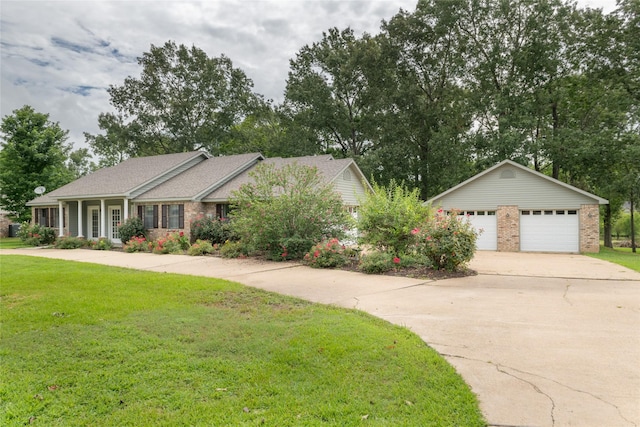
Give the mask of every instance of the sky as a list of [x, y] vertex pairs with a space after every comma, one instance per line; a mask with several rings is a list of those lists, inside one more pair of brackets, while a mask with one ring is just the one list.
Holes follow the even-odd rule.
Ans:
[[[303, 46], [319, 41], [329, 28], [352, 28], [356, 34], [379, 32], [381, 21], [392, 18], [400, 9], [413, 11], [418, 0], [212, 0], [199, 2], [158, 0], [64, 1], [0, 0], [0, 117], [5, 117], [25, 105], [31, 105], [37, 112], [49, 114], [49, 119], [69, 131], [69, 141], [75, 148], [86, 147], [83, 133], [99, 134], [97, 120], [100, 113], [113, 111], [107, 91], [110, 85], [122, 85], [127, 76], [139, 77], [142, 70], [136, 60], [153, 45], [162, 46], [168, 40], [202, 49], [211, 57], [225, 55], [254, 82], [254, 91], [278, 103], [282, 101], [290, 61]], [[606, 14], [615, 8], [615, 0], [578, 0], [580, 7], [602, 8]]]

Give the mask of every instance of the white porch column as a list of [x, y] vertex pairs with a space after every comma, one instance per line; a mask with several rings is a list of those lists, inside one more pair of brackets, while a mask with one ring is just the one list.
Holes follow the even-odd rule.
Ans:
[[64, 235], [64, 216], [63, 205], [62, 201], [59, 201], [58, 204], [59, 213], [58, 217], [59, 225], [59, 237], [63, 237]]
[[128, 200], [125, 196], [124, 201], [123, 211], [124, 210], [123, 222], [127, 220], [129, 217], [129, 211]]
[[82, 229], [83, 229], [82, 224], [83, 226], [82, 204], [82, 200], [78, 200], [78, 233], [77, 237], [84, 237]]
[[106, 232], [107, 226], [106, 221], [106, 217], [105, 200], [101, 198], [100, 203], [100, 222], [99, 233], [99, 237], [102, 238], [106, 237]]

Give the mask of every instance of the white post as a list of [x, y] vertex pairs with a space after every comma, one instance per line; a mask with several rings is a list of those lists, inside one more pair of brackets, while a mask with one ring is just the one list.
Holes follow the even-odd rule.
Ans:
[[129, 212], [128, 199], [126, 198], [124, 198], [124, 204], [123, 211], [124, 209], [123, 217], [123, 221], [126, 221], [129, 217]]
[[82, 201], [78, 199], [78, 233], [77, 237], [84, 237], [82, 229], [83, 222], [82, 209]]
[[99, 233], [99, 237], [102, 238], [106, 237], [106, 232], [107, 226], [106, 221], [106, 217], [105, 200], [101, 198], [100, 203], [100, 222]]
[[59, 237], [63, 237], [64, 235], [64, 216], [63, 205], [62, 201], [59, 201], [58, 204], [59, 213], [58, 211], [59, 231]]

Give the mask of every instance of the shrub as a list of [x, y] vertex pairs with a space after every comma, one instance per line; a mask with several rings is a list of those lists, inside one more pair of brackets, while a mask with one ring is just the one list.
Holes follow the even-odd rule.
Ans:
[[123, 250], [128, 253], [141, 252], [150, 252], [153, 247], [153, 242], [147, 241], [145, 237], [134, 236], [123, 246]]
[[279, 246], [270, 246], [267, 252], [267, 259], [278, 261], [302, 259], [314, 242], [306, 238], [302, 238], [298, 236], [294, 236], [292, 237], [284, 238], [279, 241]]
[[121, 241], [125, 244], [134, 237], [147, 237], [147, 232], [144, 226], [142, 219], [137, 217], [130, 217], [119, 225], [118, 229]]
[[397, 267], [400, 262], [400, 258], [393, 255], [387, 252], [376, 251], [362, 256], [359, 265], [359, 269], [365, 273], [370, 274], [381, 274], [392, 270]]
[[426, 256], [432, 263], [435, 268], [453, 271], [463, 266], [472, 259], [476, 248], [477, 233], [466, 217], [459, 215], [455, 211], [448, 215], [439, 210], [437, 215], [421, 229], [416, 229], [411, 232], [417, 239], [415, 247], [416, 253]]
[[312, 247], [310, 251], [304, 256], [305, 263], [310, 266], [316, 268], [334, 268], [344, 266], [348, 261], [348, 256], [345, 248], [335, 237], [326, 241], [324, 241]]
[[35, 246], [52, 245], [56, 240], [56, 230], [52, 228], [48, 228], [37, 224], [32, 225], [27, 222], [21, 223], [20, 231], [18, 232], [18, 236], [26, 245]]
[[187, 254], [193, 256], [201, 256], [206, 254], [210, 254], [214, 252], [214, 247], [209, 241], [197, 239], [188, 249]]
[[160, 238], [153, 242], [153, 247], [152, 252], [156, 254], [181, 254], [189, 248], [190, 244], [187, 238], [182, 231], [180, 232], [174, 232], [168, 233], [164, 238]]
[[329, 236], [342, 237], [344, 230], [350, 228], [352, 219], [343, 206], [341, 195], [335, 192], [332, 185], [324, 182], [316, 168], [294, 164], [290, 164], [278, 169], [272, 164], [261, 163], [251, 174], [253, 182], [244, 185], [232, 195], [232, 203], [235, 209], [232, 213], [233, 228], [239, 239], [249, 247], [265, 252], [271, 259], [300, 259], [316, 243]]
[[104, 238], [100, 238], [97, 240], [92, 240], [88, 242], [91, 249], [98, 250], [108, 250], [112, 249], [113, 245], [113, 244], [110, 239]]
[[386, 188], [374, 182], [372, 191], [361, 202], [358, 213], [358, 229], [361, 234], [360, 242], [367, 245], [371, 245], [375, 249], [397, 255], [407, 253], [410, 246], [416, 241], [410, 231], [421, 226], [426, 222], [431, 209], [420, 200], [418, 189], [410, 190], [392, 180]]
[[197, 240], [205, 240], [210, 242], [213, 244], [221, 244], [229, 240], [235, 240], [232, 225], [229, 219], [223, 218], [218, 219], [214, 218], [199, 217], [191, 223], [191, 228], [190, 232], [191, 238], [191, 242], [195, 242]]
[[220, 248], [220, 255], [224, 258], [236, 258], [245, 257], [254, 252], [242, 241], [226, 241]]
[[75, 249], [83, 247], [87, 245], [87, 241], [84, 239], [72, 236], [66, 236], [58, 239], [55, 243], [55, 249]]

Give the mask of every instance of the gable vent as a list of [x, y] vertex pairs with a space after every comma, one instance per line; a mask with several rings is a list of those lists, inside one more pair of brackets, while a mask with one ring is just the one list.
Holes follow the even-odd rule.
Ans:
[[503, 170], [500, 174], [500, 179], [511, 179], [516, 177], [516, 174], [514, 170], [512, 169], [505, 169], [507, 170]]

